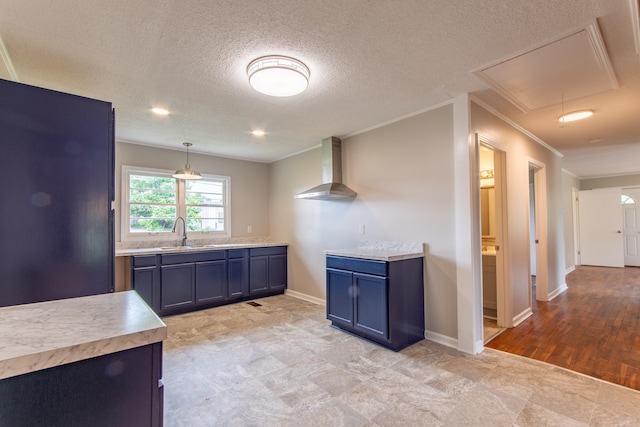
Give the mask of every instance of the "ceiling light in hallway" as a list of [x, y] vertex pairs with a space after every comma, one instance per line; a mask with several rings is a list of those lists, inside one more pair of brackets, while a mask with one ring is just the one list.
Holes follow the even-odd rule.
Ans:
[[559, 122], [563, 123], [575, 121], [584, 119], [589, 117], [593, 115], [594, 111], [592, 110], [580, 110], [564, 114], [558, 118]]

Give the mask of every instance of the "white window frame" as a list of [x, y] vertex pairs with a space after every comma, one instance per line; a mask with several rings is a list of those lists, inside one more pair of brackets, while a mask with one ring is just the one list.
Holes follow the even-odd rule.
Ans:
[[[130, 233], [130, 221], [129, 214], [130, 210], [129, 187], [130, 183], [129, 178], [131, 174], [141, 173], [143, 174], [161, 177], [172, 177], [174, 171], [142, 167], [123, 165], [121, 179], [122, 183], [121, 188], [121, 212], [120, 216], [121, 228], [121, 241], [168, 240], [180, 239], [181, 227], [175, 232], [162, 232]], [[213, 179], [224, 182], [224, 196], [223, 200], [224, 216], [224, 231], [215, 231], [201, 232], [189, 231], [187, 235], [189, 239], [226, 238], [231, 237], [230, 181], [230, 177], [226, 176], [207, 174], [202, 174], [203, 179]], [[186, 213], [187, 207], [185, 199], [186, 194], [184, 180], [176, 178], [177, 215], [186, 219]]]

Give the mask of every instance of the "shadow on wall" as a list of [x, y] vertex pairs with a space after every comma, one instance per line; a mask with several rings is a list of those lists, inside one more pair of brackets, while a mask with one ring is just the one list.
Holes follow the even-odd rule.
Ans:
[[[424, 243], [425, 263], [424, 277], [425, 285], [425, 327], [427, 331], [434, 332], [440, 335], [453, 338], [457, 337], [458, 333], [457, 321], [450, 324], [440, 324], [439, 319], [451, 318], [451, 312], [457, 313], [457, 303], [456, 266], [454, 257], [450, 259], [434, 256], [429, 253], [429, 245]], [[442, 295], [439, 299], [432, 298], [433, 294]], [[445, 298], [441, 298], [444, 293]], [[453, 318], [457, 319], [457, 315]]]

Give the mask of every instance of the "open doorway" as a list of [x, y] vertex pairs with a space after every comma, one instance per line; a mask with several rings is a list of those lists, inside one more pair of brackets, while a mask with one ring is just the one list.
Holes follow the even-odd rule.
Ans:
[[481, 247], [482, 269], [482, 288], [483, 338], [485, 343], [501, 333], [507, 325], [505, 309], [506, 294], [505, 279], [506, 251], [504, 251], [506, 214], [506, 186], [504, 182], [506, 163], [506, 153], [499, 148], [497, 144], [478, 136], [478, 163], [480, 194]]

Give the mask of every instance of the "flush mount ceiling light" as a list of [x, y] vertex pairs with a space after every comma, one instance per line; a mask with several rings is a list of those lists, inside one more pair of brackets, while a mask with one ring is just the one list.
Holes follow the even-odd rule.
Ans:
[[286, 97], [296, 95], [302, 92], [307, 88], [310, 75], [309, 68], [301, 62], [293, 58], [282, 56], [265, 56], [254, 60], [248, 65], [247, 70], [250, 85], [257, 91], [270, 96], [281, 97]]
[[584, 119], [589, 117], [593, 115], [594, 111], [592, 110], [580, 110], [564, 114], [558, 118], [559, 122], [563, 123], [575, 121]]
[[151, 109], [152, 112], [157, 115], [169, 115], [169, 111], [163, 108], [155, 107]]
[[182, 143], [187, 149], [187, 161], [184, 169], [176, 171], [172, 176], [175, 178], [187, 180], [195, 180], [203, 178], [200, 173], [196, 171], [191, 169], [189, 162], [189, 147], [194, 144], [187, 142]]

